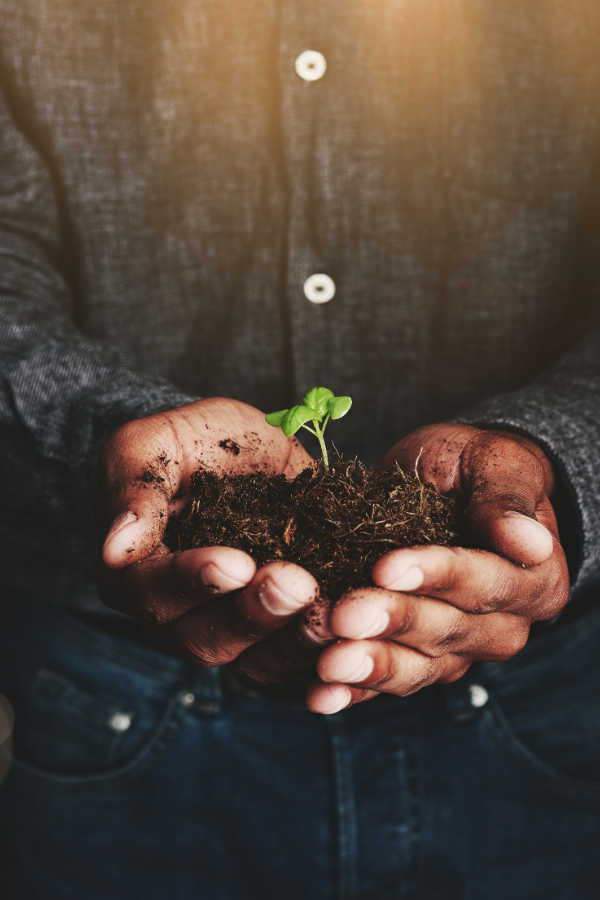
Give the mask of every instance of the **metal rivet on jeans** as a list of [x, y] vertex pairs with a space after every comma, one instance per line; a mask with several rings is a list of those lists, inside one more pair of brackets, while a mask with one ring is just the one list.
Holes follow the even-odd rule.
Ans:
[[109, 727], [116, 732], [123, 732], [129, 729], [132, 723], [132, 716], [127, 713], [116, 712], [110, 716], [108, 723]]
[[195, 694], [191, 692], [184, 692], [181, 696], [181, 702], [183, 706], [188, 707], [192, 705], [195, 701]]
[[482, 685], [474, 684], [469, 687], [470, 702], [472, 707], [479, 708], [485, 706], [489, 699], [489, 695], [486, 689]]

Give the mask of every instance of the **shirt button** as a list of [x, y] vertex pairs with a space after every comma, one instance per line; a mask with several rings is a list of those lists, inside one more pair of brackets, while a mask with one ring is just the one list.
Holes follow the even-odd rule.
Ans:
[[310, 302], [317, 304], [322, 304], [331, 300], [335, 294], [336, 288], [334, 281], [327, 274], [312, 274], [305, 282], [303, 287], [305, 295]]
[[312, 50], [306, 50], [298, 56], [295, 62], [295, 68], [298, 75], [306, 81], [315, 81], [321, 78], [325, 73], [327, 66], [325, 58], [320, 52]]
[[474, 684], [469, 687], [469, 691], [471, 706], [475, 708], [480, 708], [486, 705], [489, 699], [489, 695], [486, 689], [480, 685]]

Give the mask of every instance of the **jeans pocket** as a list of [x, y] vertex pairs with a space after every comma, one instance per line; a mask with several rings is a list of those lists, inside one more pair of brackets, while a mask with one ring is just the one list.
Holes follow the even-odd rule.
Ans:
[[493, 699], [483, 718], [485, 727], [501, 750], [524, 775], [531, 786], [535, 785], [542, 790], [569, 802], [593, 808], [600, 809], [600, 782], [570, 775], [563, 770], [556, 768], [545, 758], [531, 748], [514, 729], [509, 719]]
[[565, 798], [600, 806], [600, 662], [597, 651], [600, 628], [600, 608], [536, 640], [507, 664], [486, 664], [479, 669], [482, 680], [490, 694], [491, 702], [483, 718], [487, 728], [511, 759], [536, 780]]
[[37, 672], [25, 695], [25, 703], [20, 707], [18, 749], [20, 758], [35, 765], [40, 765], [57, 772], [76, 772], [103, 769], [121, 761], [121, 754], [128, 732], [136, 726], [134, 710], [125, 703], [115, 705], [82, 689], [69, 679], [48, 668], [41, 668]]
[[79, 789], [87, 783], [93, 790], [113, 790], [145, 772], [160, 758], [182, 722], [182, 692], [187, 688], [185, 665], [153, 650], [139, 647], [120, 637], [105, 633], [54, 611], [34, 610], [19, 622], [10, 645], [10, 660], [8, 668], [8, 691], [15, 713], [13, 776], [33, 778], [37, 786], [55, 790]]

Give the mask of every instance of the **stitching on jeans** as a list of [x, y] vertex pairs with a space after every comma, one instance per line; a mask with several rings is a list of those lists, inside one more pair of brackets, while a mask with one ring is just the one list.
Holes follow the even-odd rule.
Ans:
[[511, 685], [517, 679], [522, 678], [539, 667], [540, 663], [551, 666], [557, 648], [563, 653], [570, 651], [576, 652], [580, 643], [591, 641], [596, 633], [600, 631], [600, 608], [589, 615], [573, 621], [564, 626], [556, 625], [557, 630], [538, 637], [510, 660], [500, 663], [481, 663], [478, 668], [486, 682], [490, 680], [497, 686]]
[[338, 900], [352, 900], [356, 897], [357, 881], [356, 863], [358, 856], [358, 844], [355, 800], [350, 753], [343, 718], [334, 715], [327, 718], [330, 737], [337, 815], [338, 861], [339, 878], [337, 896]]
[[424, 892], [425, 870], [425, 862], [426, 858], [425, 849], [423, 815], [425, 789], [424, 784], [424, 734], [423, 711], [417, 707], [414, 712], [415, 730], [415, 747], [412, 760], [409, 759], [409, 777], [410, 781], [414, 828], [411, 867], [414, 873], [415, 895]]
[[135, 782], [158, 762], [171, 742], [182, 723], [185, 712], [180, 702], [181, 682], [168, 703], [165, 711], [152, 734], [132, 759], [118, 767], [105, 772], [82, 775], [69, 775], [47, 772], [40, 768], [18, 760], [14, 759], [14, 772], [35, 778], [38, 786], [45, 787], [49, 792], [60, 793], [80, 799], [92, 793], [105, 793], [119, 791]]
[[[185, 663], [173, 659], [174, 665], [172, 669], [161, 664], [161, 651], [148, 648], [148, 653], [156, 653], [157, 663], [146, 661], [128, 646], [128, 639], [110, 635], [106, 635], [91, 626], [60, 616], [60, 626], [81, 635], [84, 640], [78, 643], [88, 645], [93, 652], [103, 656], [111, 661], [118, 661], [125, 660], [129, 668], [154, 674], [157, 672], [177, 678], [185, 668]], [[113, 646], [118, 642], [118, 647]]]
[[533, 774], [538, 781], [554, 793], [571, 800], [575, 800], [596, 806], [600, 804], [600, 784], [572, 778], [557, 771], [532, 752], [516, 735], [495, 700], [490, 697], [491, 709], [482, 713], [482, 722], [502, 749], [522, 768]]
[[[186, 668], [186, 663], [173, 658], [173, 668], [166, 667], [161, 664], [161, 651], [148, 649], [148, 653], [156, 654], [156, 663], [144, 660], [128, 647], [125, 639], [110, 635], [105, 635], [101, 632], [86, 624], [70, 618], [60, 611], [46, 609], [42, 607], [40, 613], [50, 618], [52, 622], [62, 633], [67, 632], [76, 635], [78, 645], [87, 647], [92, 652], [113, 662], [125, 661], [130, 668], [156, 676], [157, 672], [175, 678], [181, 677]], [[25, 617], [19, 624], [19, 631], [25, 627]], [[27, 612], [27, 617], [36, 610], [32, 609]]]

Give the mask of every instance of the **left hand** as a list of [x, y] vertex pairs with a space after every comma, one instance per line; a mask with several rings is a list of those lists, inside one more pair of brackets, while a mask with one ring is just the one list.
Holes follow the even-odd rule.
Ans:
[[323, 651], [318, 659], [318, 677], [309, 688], [306, 702], [313, 712], [333, 713], [382, 692], [405, 696], [435, 682], [448, 683], [458, 680], [476, 660], [508, 660], [526, 644], [532, 622], [553, 618], [565, 605], [569, 595], [569, 576], [550, 499], [553, 487], [553, 468], [540, 447], [517, 435], [482, 430], [458, 424], [440, 424], [419, 429], [397, 444], [382, 461], [380, 468], [391, 468], [397, 461], [404, 470], [413, 470], [420, 453], [419, 478], [442, 492], [457, 491], [466, 509], [466, 520], [474, 548], [427, 546], [395, 550], [380, 559], [371, 573], [376, 587], [351, 591], [333, 608], [330, 625], [340, 640]]
[[289, 677], [306, 678], [301, 669], [312, 669], [319, 652], [331, 637], [325, 621], [314, 615], [318, 586], [313, 576], [298, 566], [278, 560], [257, 570], [252, 558], [238, 549], [210, 545], [172, 554], [162, 540], [169, 515], [179, 511], [189, 499], [190, 476], [199, 466], [219, 474], [240, 475], [258, 471], [294, 477], [313, 462], [295, 438], [289, 438], [267, 424], [263, 412], [238, 401], [222, 398], [206, 398], [176, 409], [125, 423], [108, 439], [101, 454], [100, 466], [108, 517], [112, 522], [97, 569], [97, 585], [102, 600], [111, 608], [137, 618], [146, 637], [157, 646], [198, 666], [230, 665], [241, 677], [261, 685]]

